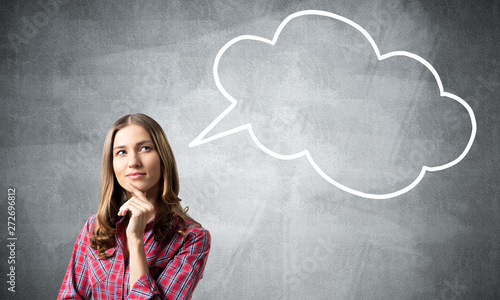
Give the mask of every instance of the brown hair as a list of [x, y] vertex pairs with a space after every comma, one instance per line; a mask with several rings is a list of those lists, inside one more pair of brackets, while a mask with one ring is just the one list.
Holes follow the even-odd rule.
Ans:
[[90, 239], [90, 246], [99, 251], [98, 255], [102, 258], [110, 257], [105, 251], [115, 246], [115, 235], [118, 210], [126, 199], [126, 192], [119, 184], [113, 171], [113, 144], [116, 133], [121, 129], [131, 124], [137, 124], [146, 129], [150, 135], [160, 158], [161, 167], [160, 190], [160, 196], [155, 206], [156, 212], [153, 230], [156, 241], [160, 242], [168, 237], [171, 231], [175, 217], [179, 220], [182, 226], [177, 232], [183, 235], [186, 228], [186, 218], [197, 225], [201, 225], [186, 214], [188, 208], [184, 209], [180, 204], [181, 200], [178, 196], [179, 190], [179, 180], [175, 158], [165, 133], [159, 124], [152, 118], [144, 114], [138, 113], [124, 116], [115, 122], [107, 134], [103, 149], [101, 179], [100, 204], [98, 209], [96, 227]]

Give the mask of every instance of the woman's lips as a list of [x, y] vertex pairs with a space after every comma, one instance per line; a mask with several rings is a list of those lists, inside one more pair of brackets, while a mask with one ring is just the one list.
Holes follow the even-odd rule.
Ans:
[[126, 178], [133, 179], [138, 179], [146, 175], [145, 173], [136, 172], [134, 173], [130, 173], [126, 175], [128, 177]]

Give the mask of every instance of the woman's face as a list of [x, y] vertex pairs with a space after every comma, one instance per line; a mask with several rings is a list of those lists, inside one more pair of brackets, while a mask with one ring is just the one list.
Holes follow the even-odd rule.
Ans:
[[[127, 182], [130, 182], [140, 190], [147, 193], [147, 198], [151, 196], [155, 197], [159, 191], [159, 182], [161, 175], [160, 159], [150, 135], [142, 126], [135, 124], [130, 124], [116, 132], [113, 144], [113, 170], [118, 182], [122, 188], [128, 191]], [[127, 193], [129, 199], [131, 193]]]

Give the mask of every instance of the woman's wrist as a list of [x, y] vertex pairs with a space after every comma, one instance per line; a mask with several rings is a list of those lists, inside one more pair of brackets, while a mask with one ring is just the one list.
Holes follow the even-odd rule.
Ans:
[[130, 262], [130, 286], [133, 287], [136, 281], [143, 275], [149, 272], [148, 264], [146, 259], [146, 255], [144, 247], [144, 243], [142, 239], [135, 238], [127, 239], [127, 244], [129, 252]]
[[143, 238], [133, 237], [127, 237], [127, 245], [129, 249], [134, 248], [139, 248], [139, 249], [144, 247], [144, 243], [142, 239]]

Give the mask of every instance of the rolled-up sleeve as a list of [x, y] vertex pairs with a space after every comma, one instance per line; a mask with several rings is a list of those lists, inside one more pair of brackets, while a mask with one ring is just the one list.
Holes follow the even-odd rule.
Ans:
[[142, 276], [136, 281], [129, 294], [127, 299], [191, 299], [192, 294], [197, 284], [202, 277], [210, 249], [211, 237], [209, 231], [203, 228], [190, 228], [186, 233], [183, 244], [176, 255], [167, 264], [162, 272], [155, 281], [149, 273]]

